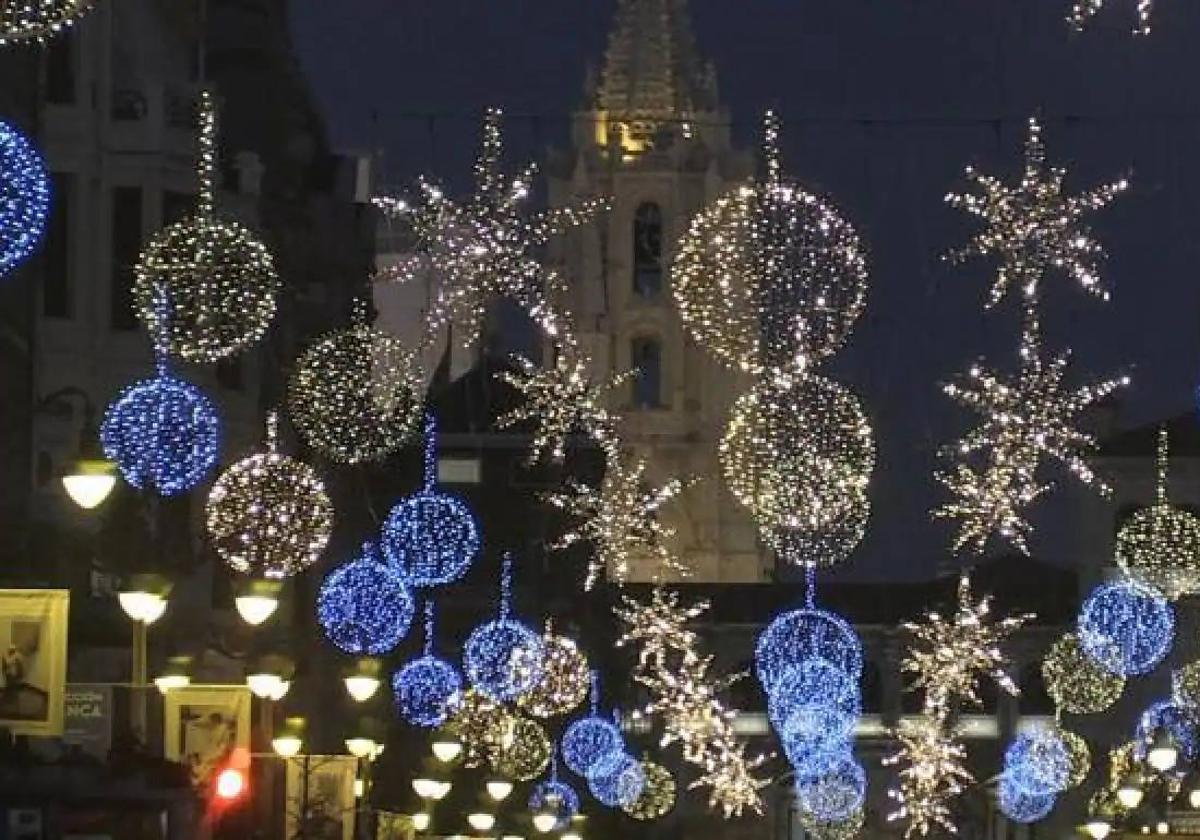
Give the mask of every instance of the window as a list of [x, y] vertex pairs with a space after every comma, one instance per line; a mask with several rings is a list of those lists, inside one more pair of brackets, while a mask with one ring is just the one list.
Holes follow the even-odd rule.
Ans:
[[57, 105], [73, 105], [76, 101], [76, 81], [75, 38], [72, 30], [59, 34], [51, 40], [46, 48], [46, 102]]
[[137, 325], [133, 303], [133, 289], [134, 269], [142, 244], [142, 213], [143, 195], [140, 187], [115, 187], [112, 192], [112, 246], [110, 274], [110, 316], [112, 327], [119, 330], [133, 330]]
[[633, 226], [633, 284], [635, 294], [643, 298], [650, 299], [656, 298], [662, 291], [662, 218], [659, 206], [653, 203], [643, 203], [636, 209]]
[[68, 318], [72, 315], [71, 296], [71, 259], [70, 238], [71, 208], [74, 180], [72, 175], [67, 173], [53, 173], [51, 212], [43, 248], [44, 262], [42, 301], [43, 316], [50, 318]]
[[633, 403], [635, 408], [656, 408], [662, 405], [661, 393], [662, 385], [661, 360], [661, 345], [658, 339], [650, 337], [636, 338], [631, 344], [631, 366], [635, 372], [633, 383]]

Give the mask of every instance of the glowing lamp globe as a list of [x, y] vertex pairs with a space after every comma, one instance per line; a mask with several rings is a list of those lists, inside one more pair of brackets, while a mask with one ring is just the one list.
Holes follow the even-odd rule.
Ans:
[[461, 698], [463, 686], [461, 677], [455, 667], [443, 659], [428, 654], [410, 661], [394, 674], [392, 680], [393, 694], [397, 711], [402, 718], [415, 726], [433, 728], [444, 724]]
[[1125, 676], [1149, 673], [1166, 657], [1172, 646], [1174, 633], [1174, 612], [1169, 602], [1156, 590], [1135, 581], [1122, 581], [1098, 586], [1086, 600], [1079, 615], [1077, 634], [1080, 645], [1087, 655], [1108, 672]]
[[415, 607], [412, 594], [404, 580], [389, 566], [382, 562], [373, 544], [367, 542], [360, 557], [337, 568], [327, 576], [320, 589], [317, 601], [318, 620], [330, 641], [343, 652], [355, 655], [380, 655], [391, 651], [406, 635], [414, 617]]
[[[34, 253], [45, 234], [51, 201], [50, 177], [44, 159], [29, 139], [10, 123], [0, 120], [0, 278], [4, 278]], [[0, 10], [0, 20], [6, 15]], [[0, 33], [0, 44], [4, 37]]]
[[116, 483], [116, 464], [106, 459], [80, 459], [74, 463], [70, 471], [60, 478], [67, 495], [82, 509], [91, 510], [100, 505], [110, 494]]
[[641, 763], [627, 755], [620, 753], [599, 772], [593, 772], [588, 778], [588, 789], [598, 801], [610, 808], [626, 808], [632, 806], [640, 798], [646, 783], [646, 775]]
[[865, 798], [866, 778], [864, 769], [847, 751], [821, 773], [797, 773], [795, 787], [796, 802], [801, 811], [823, 822], [837, 822], [847, 819], [862, 805]]
[[610, 770], [624, 754], [624, 740], [620, 732], [613, 723], [598, 716], [593, 715], [575, 721], [569, 725], [562, 737], [561, 750], [564, 762], [571, 771], [584, 778]]
[[755, 667], [757, 676], [765, 691], [770, 695], [777, 681], [793, 666], [803, 661], [820, 660], [826, 662], [856, 681], [862, 676], [862, 647], [857, 635], [849, 624], [838, 615], [824, 610], [807, 607], [784, 613], [775, 618], [759, 637], [755, 651]]
[[1018, 735], [1006, 750], [1004, 758], [1004, 773], [1010, 783], [1035, 796], [1055, 795], [1069, 787], [1072, 774], [1072, 756], [1064, 740], [1056, 730], [1048, 727], [1038, 727]]
[[233, 768], [225, 768], [218, 773], [215, 783], [215, 791], [218, 797], [225, 800], [231, 800], [240, 797], [246, 789], [246, 780], [245, 773], [241, 770]]
[[998, 790], [998, 801], [1001, 812], [1009, 819], [1017, 823], [1028, 824], [1040, 821], [1050, 814], [1056, 803], [1056, 797], [1053, 793], [1041, 794], [1032, 793], [1022, 787], [1006, 774], [1001, 777]]
[[[1173, 700], [1155, 702], [1143, 712], [1138, 721], [1135, 736], [1135, 756], [1140, 760], [1147, 760], [1160, 771], [1165, 769], [1154, 764], [1165, 762], [1167, 748], [1159, 736], [1166, 736], [1171, 748], [1175, 753], [1174, 759], [1165, 765], [1168, 770], [1180, 759], [1190, 764], [1200, 755], [1200, 723], [1196, 711]], [[1153, 755], [1156, 746], [1161, 753], [1157, 756]]]
[[118, 593], [118, 602], [122, 609], [131, 619], [148, 625], [154, 623], [164, 614], [167, 607], [167, 598], [161, 593], [135, 590]]

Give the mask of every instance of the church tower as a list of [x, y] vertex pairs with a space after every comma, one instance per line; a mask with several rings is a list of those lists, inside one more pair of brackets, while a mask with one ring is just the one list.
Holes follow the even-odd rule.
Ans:
[[[584, 109], [575, 116], [571, 149], [550, 154], [550, 204], [557, 207], [579, 196], [610, 196], [612, 209], [595, 224], [569, 234], [549, 257], [570, 285], [569, 302], [582, 342], [594, 361], [598, 381], [632, 368], [641, 371], [635, 380], [613, 394], [612, 407], [622, 413], [624, 441], [649, 463], [649, 479], [657, 485], [674, 476], [702, 479], [679, 497], [663, 515], [677, 531], [675, 550], [693, 571], [692, 582], [756, 582], [766, 580], [770, 570], [750, 518], [723, 487], [716, 450], [731, 403], [749, 386], [741, 377], [721, 367], [684, 332], [671, 292], [670, 266], [676, 241], [698, 210], [753, 172], [753, 156], [732, 148], [729, 117], [718, 101], [715, 72], [700, 59], [684, 0], [619, 0], [601, 71], [588, 81]], [[654, 569], [633, 566], [631, 580], [649, 580]]]

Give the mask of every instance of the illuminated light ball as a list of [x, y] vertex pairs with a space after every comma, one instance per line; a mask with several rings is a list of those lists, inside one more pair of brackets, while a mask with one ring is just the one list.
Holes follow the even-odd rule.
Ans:
[[636, 803], [648, 782], [642, 764], [627, 755], [619, 753], [614, 761], [607, 762], [603, 769], [588, 776], [588, 787], [594, 798], [605, 806], [612, 808], [626, 808]]
[[1197, 757], [1200, 744], [1200, 723], [1197, 719], [1195, 710], [1172, 701], [1168, 700], [1155, 702], [1144, 711], [1139, 718], [1135, 734], [1135, 756], [1140, 760], [1144, 760], [1156, 732], [1160, 729], [1167, 730], [1178, 750], [1181, 764], [1193, 762]]
[[1127, 676], [1149, 673], [1165, 658], [1173, 643], [1174, 627], [1174, 612], [1169, 602], [1155, 590], [1133, 580], [1100, 585], [1089, 596], [1082, 607], [1078, 620], [1077, 634], [1082, 648], [1100, 666], [1111, 673]]
[[999, 808], [1008, 819], [1018, 823], [1027, 824], [1040, 821], [1050, 814], [1056, 803], [1056, 797], [1054, 793], [1042, 794], [1032, 793], [1022, 787], [1006, 774], [1001, 776], [998, 791]]
[[479, 554], [481, 543], [480, 529], [472, 512], [465, 502], [456, 496], [433, 489], [425, 489], [403, 499], [394, 506], [383, 525], [382, 534], [383, 550], [388, 559], [414, 587], [429, 587], [451, 583], [461, 578]]
[[1069, 787], [1073, 767], [1071, 754], [1059, 731], [1049, 727], [1038, 727], [1017, 735], [1007, 749], [1004, 758], [1004, 773], [1011, 783], [1036, 796], [1057, 794]]
[[452, 713], [447, 723], [447, 729], [463, 743], [463, 765], [469, 768], [480, 767], [495, 748], [511, 742], [515, 725], [515, 718], [507, 709], [491, 700], [474, 688], [467, 688], [462, 695], [462, 699]]
[[93, 6], [93, 0], [24, 0], [0, 5], [0, 46], [13, 43], [42, 43], [58, 35], [71, 26]]
[[206, 526], [214, 548], [228, 566], [236, 572], [277, 579], [289, 577], [305, 570], [318, 562], [331, 536], [334, 518], [334, 507], [319, 476], [310, 466], [296, 459], [274, 452], [252, 455], [230, 466], [214, 483], [206, 503]]
[[373, 543], [366, 543], [361, 556], [333, 570], [322, 583], [317, 600], [318, 619], [328, 639], [343, 652], [354, 655], [381, 655], [394, 649], [406, 635], [414, 617], [415, 605], [411, 591], [403, 579], [379, 558], [378, 551]]
[[865, 808], [860, 807], [844, 820], [830, 822], [818, 820], [802, 811], [797, 814], [801, 826], [808, 835], [816, 840], [852, 840], [859, 835], [865, 823]]
[[869, 496], [864, 492], [858, 500], [850, 506], [845, 515], [833, 522], [817, 527], [766, 528], [760, 529], [761, 538], [776, 554], [778, 558], [791, 565], [804, 566], [813, 565], [827, 568], [840, 564], [852, 554], [865, 536], [871, 510]]
[[416, 354], [395, 338], [362, 322], [325, 335], [302, 352], [289, 383], [287, 397], [290, 417], [302, 438], [321, 454], [338, 463], [357, 464], [380, 459], [401, 447], [413, 437], [420, 424], [423, 387]]
[[[44, 237], [51, 206], [51, 187], [50, 176], [43, 157], [29, 139], [12, 124], [0, 119], [0, 278], [5, 277], [32, 255]], [[13, 14], [24, 8], [27, 0], [0, 7], [0, 44], [6, 32], [13, 31], [14, 21], [7, 19]]]
[[[861, 698], [857, 685], [844, 671], [822, 659], [808, 659], [788, 667], [773, 684], [768, 700], [768, 707], [771, 719], [777, 728], [792, 734], [794, 730], [787, 726], [797, 712], [828, 711], [828, 717], [849, 721], [850, 731], [861, 710]], [[845, 737], [845, 730], [831, 737]], [[796, 718], [798, 724], [803, 718]]]
[[665, 767], [651, 761], [643, 761], [642, 765], [645, 781], [642, 791], [635, 801], [622, 807], [626, 814], [640, 821], [649, 821], [661, 818], [667, 814], [674, 808], [677, 794], [677, 786], [674, 777]]
[[866, 787], [866, 774], [860, 763], [848, 751], [841, 754], [832, 765], [819, 774], [796, 772], [795, 795], [800, 810], [818, 820], [826, 822], [838, 822], [848, 818], [864, 804]]
[[[724, 482], [734, 497], [751, 512], [760, 531], [784, 528], [815, 530], [826, 528], [854, 515], [855, 508], [863, 506], [875, 459], [873, 433], [858, 397], [842, 386], [817, 375], [806, 375], [785, 386], [771, 382], [761, 383], [740, 397], [733, 407], [718, 448]], [[813, 555], [805, 559], [819, 566], [839, 557]]]
[[1091, 768], [1091, 751], [1086, 741], [1081, 736], [1074, 732], [1057, 727], [1057, 732], [1066, 747], [1070, 762], [1070, 771], [1067, 785], [1067, 789], [1077, 787], [1089, 776]]
[[537, 783], [532, 789], [528, 801], [529, 812], [535, 814], [546, 808], [551, 808], [558, 818], [553, 830], [558, 831], [566, 828], [574, 816], [578, 814], [580, 806], [579, 796], [571, 786], [555, 779]]
[[514, 722], [511, 739], [494, 746], [490, 754], [490, 760], [493, 770], [503, 776], [521, 782], [532, 780], [538, 776], [547, 768], [554, 753], [554, 747], [542, 725], [532, 719], [517, 717]]
[[564, 762], [571, 771], [586, 779], [595, 773], [604, 773], [612, 769], [624, 755], [625, 744], [621, 733], [613, 723], [594, 715], [577, 720], [570, 724], [562, 736], [561, 749]]
[[536, 685], [518, 700], [519, 706], [533, 716], [543, 719], [567, 714], [581, 705], [587, 697], [590, 688], [591, 678], [588, 661], [572, 639], [546, 632], [542, 637], [543, 654], [541, 662], [541, 676]]
[[858, 718], [827, 706], [813, 705], [794, 707], [777, 726], [777, 731], [784, 740], [805, 744], [808, 748], [819, 751], [829, 751], [843, 748], [854, 734]]
[[1200, 660], [1185, 665], [1172, 671], [1172, 698], [1179, 704], [1192, 709], [1200, 709]]
[[463, 688], [462, 679], [457, 669], [446, 660], [427, 654], [408, 662], [392, 676], [394, 701], [398, 714], [406, 721], [416, 726], [434, 728], [443, 725], [461, 701]]
[[1115, 555], [1118, 564], [1131, 577], [1159, 590], [1171, 601], [1200, 591], [1200, 572], [1195, 559], [1200, 556], [1200, 518], [1186, 510], [1161, 501], [1133, 513], [1121, 526], [1116, 536]]
[[786, 758], [798, 776], [817, 776], [825, 774], [835, 767], [852, 750], [849, 740], [834, 741], [826, 738], [813, 739], [803, 734], [783, 734], [780, 738]]
[[135, 488], [155, 491], [168, 497], [189, 491], [202, 482], [218, 463], [220, 427], [217, 407], [199, 387], [161, 371], [157, 376], [137, 382], [125, 388], [107, 409], [100, 431], [101, 443], [106, 456], [116, 463], [124, 479]]
[[541, 677], [543, 652], [541, 637], [524, 624], [511, 619], [501, 618], [483, 623], [474, 629], [464, 645], [465, 671], [470, 684], [496, 702], [509, 702], [532, 690]]
[[862, 648], [858, 636], [846, 621], [834, 613], [814, 608], [803, 608], [783, 613], [776, 617], [760, 635], [755, 647], [755, 669], [759, 680], [768, 696], [772, 693], [776, 682], [793, 666], [802, 661], [823, 660], [857, 681], [862, 675]]
[[1048, 694], [1059, 709], [1074, 714], [1090, 714], [1105, 711], [1119, 700], [1125, 688], [1125, 679], [1122, 675], [1111, 673], [1103, 668], [1082, 649], [1076, 635], [1067, 633], [1053, 644], [1042, 663], [1043, 680]]
[[[140, 319], [152, 336], [161, 337], [169, 354], [196, 363], [210, 364], [235, 354], [258, 342], [265, 334], [275, 314], [280, 280], [270, 251], [252, 232], [236, 222], [198, 215], [165, 227], [148, 242], [135, 268], [134, 301]], [[166, 309], [160, 304], [164, 294], [171, 304]]]

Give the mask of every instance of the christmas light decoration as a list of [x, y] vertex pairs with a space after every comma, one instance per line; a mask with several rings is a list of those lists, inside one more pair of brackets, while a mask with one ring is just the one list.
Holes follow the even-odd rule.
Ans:
[[629, 756], [622, 753], [617, 755], [615, 761], [605, 763], [602, 769], [588, 776], [588, 789], [598, 801], [610, 808], [627, 808], [637, 802], [645, 788], [646, 778], [642, 764]]
[[413, 597], [405, 581], [380, 558], [376, 545], [367, 541], [358, 557], [334, 569], [323, 581], [317, 600], [317, 617], [328, 639], [343, 652], [354, 655], [381, 655], [394, 649], [407, 633], [415, 612]]
[[1042, 794], [1032, 793], [1023, 788], [1010, 777], [1002, 776], [999, 783], [997, 797], [1001, 812], [1009, 819], [1015, 822], [1026, 824], [1040, 821], [1050, 814], [1056, 802], [1056, 797], [1054, 793]]
[[1070, 768], [1066, 787], [1069, 789], [1077, 787], [1087, 778], [1091, 769], [1091, 751], [1086, 741], [1079, 735], [1056, 725], [1055, 730], [1057, 736], [1063, 743], [1068, 755]]
[[[51, 204], [50, 176], [43, 157], [30, 140], [13, 125], [0, 119], [0, 278], [4, 277], [31, 256], [42, 240], [46, 231]], [[11, 12], [7, 6], [0, 9], [0, 44], [8, 32], [16, 32], [8, 16], [28, 6], [14, 6]], [[33, 5], [33, 10], [48, 4], [43, 2]]]
[[584, 702], [588, 695], [591, 679], [588, 662], [574, 640], [552, 633], [552, 624], [548, 621], [542, 639], [541, 677], [530, 691], [519, 698], [518, 705], [527, 712], [537, 718], [549, 718], [567, 714]]
[[975, 778], [965, 767], [966, 749], [944, 719], [932, 715], [902, 720], [895, 734], [900, 745], [897, 752], [884, 759], [884, 766], [901, 765], [897, 786], [888, 790], [888, 795], [895, 803], [895, 809], [887, 815], [888, 822], [902, 820], [906, 822], [904, 837], [926, 836], [938, 828], [952, 834], [958, 834], [950, 805]]
[[824, 661], [856, 681], [862, 674], [862, 647], [857, 635], [851, 626], [837, 614], [810, 606], [786, 612], [776, 617], [759, 636], [755, 650], [755, 669], [759, 680], [766, 692], [771, 693], [778, 682], [797, 663], [809, 661]]
[[552, 551], [562, 551], [578, 543], [590, 543], [593, 549], [584, 588], [589, 591], [604, 570], [616, 584], [623, 584], [628, 576], [630, 563], [640, 560], [653, 560], [662, 573], [687, 574], [689, 570], [679, 562], [669, 547], [675, 531], [662, 522], [660, 510], [686, 487], [685, 482], [675, 479], [656, 489], [646, 486], [647, 461], [613, 450], [608, 453], [604, 478], [598, 488], [567, 479], [564, 490], [548, 494], [546, 498], [550, 504], [579, 520], [577, 525], [547, 547]]
[[847, 819], [864, 804], [867, 775], [861, 765], [847, 752], [839, 757], [829, 769], [818, 775], [798, 775], [795, 784], [796, 801], [800, 810], [823, 822], [835, 822]]
[[677, 786], [674, 777], [665, 767], [644, 759], [641, 763], [644, 779], [642, 791], [634, 802], [621, 806], [625, 813], [639, 821], [650, 821], [662, 818], [674, 808]]
[[506, 553], [502, 562], [501, 587], [498, 617], [478, 626], [472, 631], [464, 645], [464, 670], [471, 685], [495, 702], [510, 702], [531, 690], [541, 681], [543, 650], [540, 636], [524, 624], [509, 617], [511, 606], [512, 555]]
[[[768, 703], [769, 714], [777, 729], [786, 735], [798, 734], [796, 728], [819, 721], [822, 727], [811, 735], [840, 739], [850, 736], [861, 710], [861, 700], [858, 687], [852, 678], [843, 671], [822, 659], [802, 660], [788, 668], [773, 684]], [[819, 710], [825, 714], [813, 715], [814, 710]]]
[[446, 726], [448, 732], [459, 739], [463, 747], [463, 765], [469, 768], [479, 767], [489, 758], [493, 750], [512, 741], [516, 718], [505, 708], [474, 688], [468, 688], [463, 692], [461, 701], [454, 710]]
[[461, 700], [463, 687], [461, 676], [455, 666], [434, 654], [434, 606], [431, 599], [425, 602], [425, 642], [422, 656], [409, 661], [391, 677], [396, 708], [401, 717], [416, 726], [435, 728], [443, 725]]
[[100, 430], [101, 443], [106, 456], [116, 463], [124, 479], [132, 486], [170, 496], [187, 492], [201, 483], [217, 464], [220, 438], [220, 424], [217, 407], [203, 391], [169, 372], [165, 358], [159, 355], [156, 376], [128, 385], [107, 408]]
[[783, 177], [778, 150], [779, 123], [771, 112], [766, 113], [764, 145], [765, 177], [736, 187], [698, 214], [680, 240], [671, 273], [674, 296], [685, 328], [723, 363], [749, 373], [789, 376], [836, 351], [845, 341], [864, 307], [867, 282], [866, 255], [856, 232], [833, 206]]
[[298, 432], [310, 446], [337, 463], [354, 464], [377, 460], [395, 451], [413, 436], [420, 423], [423, 388], [416, 355], [395, 338], [368, 325], [365, 304], [358, 303], [350, 327], [326, 334], [305, 350], [298, 359], [288, 387], [288, 409]]
[[[160, 230], [145, 247], [135, 268], [134, 297], [138, 315], [152, 335], [164, 337], [168, 353], [193, 362], [211, 363], [234, 354], [261, 340], [274, 316], [280, 282], [271, 253], [265, 245], [240, 223], [215, 217], [217, 115], [213, 94], [203, 89], [199, 97], [200, 116], [197, 207], [194, 215]], [[164, 292], [172, 302], [168, 311], [157, 304]]]
[[832, 822], [821, 821], [801, 810], [797, 815], [800, 825], [807, 834], [815, 840], [854, 840], [862, 830], [865, 822], [865, 809], [860, 807], [844, 820]]
[[490, 755], [490, 762], [493, 769], [504, 777], [519, 781], [529, 781], [540, 775], [548, 766], [554, 751], [554, 747], [542, 725], [535, 721], [527, 718], [518, 717], [514, 720], [511, 739], [499, 744], [493, 745]]
[[1200, 723], [1194, 709], [1171, 700], [1154, 702], [1139, 717], [1135, 734], [1135, 756], [1140, 761], [1144, 760], [1158, 730], [1165, 730], [1171, 738], [1178, 752], [1181, 763], [1192, 763], [1200, 754]]
[[267, 578], [286, 578], [305, 570], [318, 561], [331, 536], [334, 516], [333, 505], [319, 476], [310, 466], [278, 452], [278, 417], [271, 411], [267, 421], [267, 451], [251, 455], [230, 466], [214, 483], [205, 506], [206, 526], [214, 549], [234, 571]]
[[1168, 503], [1168, 436], [1166, 427], [1159, 429], [1157, 453], [1157, 477], [1155, 501], [1152, 505], [1134, 512], [1117, 531], [1115, 554], [1118, 565], [1131, 577], [1155, 588], [1172, 600], [1200, 591], [1200, 517]]
[[571, 818], [578, 814], [580, 806], [578, 794], [569, 784], [559, 781], [557, 777], [556, 764], [552, 763], [551, 779], [536, 784], [532, 789], [528, 801], [529, 811], [534, 814], [548, 808], [555, 812], [557, 820], [553, 830], [563, 830], [570, 822]]
[[[1071, 26], [1077, 30], [1081, 30], [1085, 28], [1094, 16], [1098, 14], [1104, 6], [1105, 0], [1076, 0], [1067, 19]], [[1132, 31], [1134, 35], [1148, 35], [1151, 30], [1151, 19], [1155, 0], [1136, 0], [1136, 23]]]
[[593, 383], [589, 372], [593, 364], [575, 345], [569, 344], [556, 354], [553, 368], [542, 369], [525, 357], [516, 357], [517, 371], [500, 371], [498, 378], [520, 392], [525, 400], [523, 404], [497, 418], [496, 425], [500, 428], [509, 428], [528, 422], [535, 424], [530, 451], [530, 462], [564, 460], [568, 438], [577, 432], [597, 442], [609, 452], [617, 442], [616, 419], [603, 405], [607, 397], [634, 376], [635, 372], [621, 373], [602, 383]]
[[1067, 745], [1054, 728], [1043, 726], [1024, 731], [1017, 735], [1006, 750], [1004, 758], [1005, 775], [1009, 782], [1027, 793], [1037, 796], [1058, 794], [1068, 787], [1072, 769], [1071, 757]]
[[591, 711], [588, 716], [575, 720], [566, 729], [561, 740], [561, 749], [564, 762], [571, 771], [584, 778], [608, 769], [624, 752], [625, 746], [623, 737], [615, 724], [599, 715], [599, 692], [598, 675], [592, 672], [590, 685], [591, 699]]
[[423, 485], [421, 490], [403, 499], [394, 506], [383, 525], [383, 550], [388, 559], [414, 587], [429, 587], [451, 583], [461, 578], [479, 554], [482, 542], [478, 522], [462, 498], [437, 490], [436, 420], [431, 413], [426, 416]]
[[1077, 636], [1067, 633], [1052, 645], [1042, 664], [1043, 681], [1049, 696], [1060, 710], [1074, 714], [1091, 714], [1101, 712], [1111, 707], [1122, 696], [1126, 680], [1122, 675], [1111, 673], [1098, 665], [1080, 646]]
[[523, 202], [529, 197], [536, 168], [531, 165], [510, 181], [499, 172], [502, 143], [499, 109], [489, 109], [484, 121], [482, 149], [475, 165], [476, 189], [473, 196], [461, 204], [448, 199], [440, 188], [422, 180], [420, 201], [416, 206], [394, 198], [375, 198], [375, 205], [388, 215], [410, 223], [416, 236], [415, 253], [378, 278], [387, 281], [410, 282], [431, 272], [440, 281], [427, 318], [427, 336], [433, 336], [444, 326], [451, 325], [457, 342], [468, 348], [476, 341], [489, 305], [499, 297], [514, 300], [551, 338], [565, 333], [566, 321], [554, 309], [545, 291], [558, 285], [558, 279], [543, 267], [539, 250], [552, 237], [585, 223], [607, 207], [607, 201], [592, 198], [575, 205], [533, 214], [523, 213]]
[[1195, 661], [1172, 671], [1172, 699], [1180, 705], [1194, 709], [1200, 709], [1200, 661]]
[[20, 0], [0, 5], [0, 45], [33, 42], [42, 43], [70, 27], [92, 7], [94, 0]]
[[1148, 673], [1160, 663], [1170, 650], [1174, 634], [1174, 612], [1169, 602], [1154, 589], [1133, 581], [1123, 581], [1098, 586], [1086, 600], [1079, 615], [1077, 633], [1081, 648], [1100, 666], [1111, 673], [1130, 676]]
[[832, 567], [846, 560], [861, 542], [865, 535], [871, 508], [868, 496], [864, 491], [844, 515], [827, 524], [817, 527], [762, 528], [759, 532], [764, 542], [774, 550], [777, 557], [792, 565], [802, 566], [809, 565]]
[[[751, 512], [762, 531], [780, 528], [824, 529], [866, 504], [865, 493], [874, 464], [875, 453], [872, 430], [856, 397], [842, 386], [816, 375], [807, 375], [784, 386], [764, 382], [737, 399], [718, 449], [727, 488]], [[792, 560], [820, 566], [843, 555], [813, 555]]]

